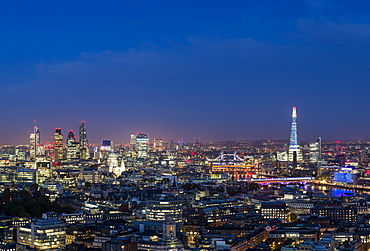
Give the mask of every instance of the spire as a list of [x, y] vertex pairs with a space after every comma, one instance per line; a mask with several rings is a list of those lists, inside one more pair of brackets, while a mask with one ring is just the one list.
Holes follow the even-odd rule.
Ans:
[[292, 118], [297, 118], [297, 116], [296, 107], [293, 107], [292, 116]]
[[290, 148], [294, 148], [298, 147], [298, 142], [297, 127], [297, 123], [296, 118], [297, 120], [297, 114], [296, 107], [293, 107], [292, 116], [291, 134], [290, 137]]
[[296, 161], [298, 161], [302, 160], [302, 154], [300, 150], [298, 142], [297, 121], [297, 108], [295, 107], [293, 107], [292, 112], [292, 120], [290, 137], [289, 154], [289, 161], [291, 161], [295, 162], [294, 164], [296, 165]]

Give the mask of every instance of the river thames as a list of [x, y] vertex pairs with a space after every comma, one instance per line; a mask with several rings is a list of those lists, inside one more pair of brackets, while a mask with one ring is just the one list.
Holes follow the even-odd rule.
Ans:
[[332, 197], [346, 197], [364, 194], [370, 194], [370, 191], [367, 191], [355, 189], [346, 188], [331, 186], [322, 185], [318, 184], [304, 184], [306, 185], [302, 185], [299, 187], [307, 191], [317, 194], [321, 193], [327, 196]]

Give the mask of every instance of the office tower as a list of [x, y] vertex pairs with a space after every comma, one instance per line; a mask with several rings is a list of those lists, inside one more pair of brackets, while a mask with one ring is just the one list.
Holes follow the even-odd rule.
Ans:
[[149, 139], [149, 135], [141, 133], [137, 133], [136, 135], [137, 149], [137, 158], [140, 159], [144, 159], [148, 158], [148, 151]]
[[137, 150], [136, 147], [137, 142], [136, 139], [136, 135], [131, 135], [130, 140], [130, 150], [136, 151]]
[[318, 163], [320, 161], [321, 157], [321, 137], [319, 137], [315, 142], [311, 142], [309, 145], [310, 153], [310, 162], [313, 163]]
[[72, 143], [76, 142], [76, 140], [74, 134], [72, 130], [70, 130], [68, 134], [66, 144], [67, 142], [67, 146], [72, 144]]
[[162, 151], [164, 149], [163, 144], [163, 139], [161, 138], [157, 138], [153, 140], [153, 149], [156, 151]]
[[56, 128], [54, 134], [54, 160], [55, 162], [59, 162], [59, 161], [64, 159], [63, 141], [63, 135], [61, 132], [61, 128]]
[[82, 121], [80, 126], [79, 129], [79, 138], [81, 150], [81, 158], [84, 159], [88, 159], [90, 156], [88, 145], [87, 133], [86, 132], [85, 121]]
[[76, 141], [74, 134], [72, 130], [71, 129], [67, 137], [67, 156], [66, 156], [68, 160], [75, 159], [79, 159], [80, 157], [80, 144], [77, 142]]
[[30, 155], [31, 159], [36, 159], [34, 158], [38, 157], [36, 156], [41, 154], [40, 136], [40, 132], [37, 126], [34, 126], [33, 134], [32, 132], [30, 135]]
[[297, 114], [296, 107], [293, 107], [292, 116], [291, 132], [290, 137], [289, 156], [289, 161], [293, 162], [293, 165], [296, 165], [297, 161], [302, 161], [303, 159], [302, 154], [300, 148], [298, 144], [297, 123]]

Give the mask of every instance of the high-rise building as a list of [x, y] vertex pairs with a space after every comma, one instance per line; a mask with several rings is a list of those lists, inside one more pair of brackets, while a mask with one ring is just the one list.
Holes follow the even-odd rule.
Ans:
[[136, 135], [131, 135], [130, 140], [130, 150], [136, 151], [137, 150], [136, 147], [137, 146]]
[[68, 134], [66, 144], [67, 142], [67, 146], [72, 144], [72, 143], [76, 142], [76, 140], [74, 134], [72, 130], [70, 130]]
[[153, 149], [156, 151], [160, 151], [164, 150], [163, 141], [163, 139], [161, 138], [157, 138], [153, 140]]
[[86, 130], [85, 123], [85, 121], [81, 121], [81, 124], [79, 128], [79, 138], [81, 150], [81, 158], [84, 159], [88, 159], [90, 156], [90, 154], [88, 146], [88, 142]]
[[41, 154], [40, 136], [40, 132], [37, 126], [34, 126], [33, 134], [32, 132], [30, 135], [30, 155], [31, 159], [35, 159], [37, 156], [37, 155]]
[[309, 152], [310, 158], [310, 162], [313, 163], [318, 163], [320, 161], [321, 157], [321, 137], [320, 137], [314, 142], [310, 142], [309, 146], [310, 154]]
[[56, 128], [54, 134], [54, 160], [55, 162], [59, 162], [59, 161], [64, 159], [63, 141], [63, 135], [61, 132], [61, 128]]
[[302, 153], [299, 146], [298, 142], [297, 125], [297, 114], [296, 107], [293, 107], [292, 116], [291, 132], [290, 137], [289, 154], [288, 152], [289, 157], [289, 161], [295, 162], [296, 163], [298, 161], [302, 161], [303, 159]]
[[149, 135], [141, 133], [137, 133], [136, 136], [137, 158], [140, 159], [144, 159], [148, 158], [149, 136]]
[[76, 141], [74, 134], [72, 130], [71, 129], [67, 137], [67, 152], [66, 156], [68, 160], [73, 159], [79, 159], [80, 157], [80, 144], [77, 142]]

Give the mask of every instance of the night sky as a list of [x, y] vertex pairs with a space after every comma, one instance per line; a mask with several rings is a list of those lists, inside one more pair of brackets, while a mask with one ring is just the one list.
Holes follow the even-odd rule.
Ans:
[[273, 139], [289, 139], [292, 106], [297, 106], [299, 139], [308, 141], [320, 136], [325, 140], [370, 140], [370, 1], [275, 1], [231, 1], [168, 1], [152, 0], [114, 1], [3, 1], [0, 6], [0, 73], [1, 99], [0, 144], [27, 144], [35, 119], [40, 129], [43, 143], [50, 140], [55, 127], [61, 127], [64, 135], [70, 130], [77, 132], [81, 120], [85, 120], [90, 142], [99, 142], [103, 139], [114, 139], [118, 143], [127, 143], [131, 134], [141, 132], [150, 134], [151, 138], [182, 139], [191, 143], [196, 136], [202, 142], [232, 140]]

